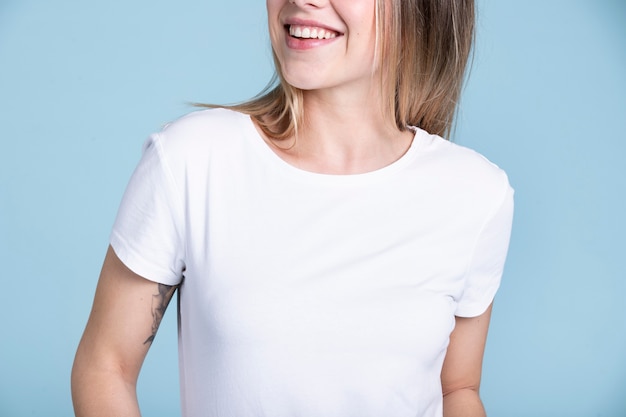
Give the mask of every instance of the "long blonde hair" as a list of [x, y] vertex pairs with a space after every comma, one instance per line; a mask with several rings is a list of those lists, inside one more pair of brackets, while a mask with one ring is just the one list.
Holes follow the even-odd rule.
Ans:
[[[456, 111], [474, 38], [475, 14], [473, 0], [376, 0], [376, 26], [377, 30], [376, 59], [380, 69], [382, 92], [385, 99], [382, 111], [395, 119], [398, 129], [404, 130], [411, 126], [417, 126], [431, 133], [446, 137], [450, 134]], [[290, 85], [282, 77], [280, 66], [274, 53], [276, 73], [272, 80], [264, 90], [249, 101], [229, 106], [200, 105], [206, 107], [223, 107], [249, 114], [268, 137], [278, 140], [292, 137], [304, 121], [303, 91]]]

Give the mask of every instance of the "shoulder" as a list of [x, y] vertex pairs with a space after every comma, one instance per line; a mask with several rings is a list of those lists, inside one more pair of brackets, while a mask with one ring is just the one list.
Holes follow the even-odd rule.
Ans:
[[436, 135], [431, 135], [422, 131], [425, 138], [421, 140], [425, 142], [423, 148], [424, 154], [429, 155], [434, 159], [444, 168], [449, 170], [467, 175], [473, 175], [489, 177], [501, 177], [505, 175], [502, 169], [483, 155], [476, 151], [467, 147], [455, 143]]
[[499, 183], [507, 179], [506, 173], [497, 165], [478, 152], [467, 147], [451, 142], [436, 135], [431, 135], [421, 130], [422, 150], [422, 154], [425, 158], [438, 166], [441, 174], [445, 172], [447, 176], [467, 178], [468, 181], [477, 181], [490, 183], [494, 181]]
[[243, 128], [251, 122], [247, 115], [231, 110], [220, 108], [204, 109], [187, 114], [176, 120], [165, 125], [159, 135], [169, 142], [196, 142], [205, 143], [219, 140], [224, 137], [230, 137], [241, 133]]
[[426, 132], [418, 130], [417, 138], [421, 141], [420, 145], [421, 155], [420, 160], [427, 170], [427, 175], [434, 177], [439, 185], [444, 189], [452, 188], [460, 195], [465, 197], [474, 204], [479, 204], [480, 200], [486, 203], [502, 201], [506, 195], [513, 192], [508, 177], [504, 170], [481, 154], [476, 151], [461, 145], [446, 140], [436, 135], [431, 135]]
[[169, 123], [164, 126], [163, 131], [170, 134], [185, 135], [201, 132], [213, 131], [229, 131], [246, 122], [250, 118], [242, 113], [223, 108], [211, 108], [209, 109], [203, 109], [192, 112], [185, 115], [176, 120]]
[[210, 155], [222, 148], [229, 148], [241, 143], [241, 139], [250, 133], [251, 122], [249, 116], [235, 111], [221, 108], [197, 110], [166, 124], [160, 131], [151, 135], [144, 145], [144, 149], [156, 147], [158, 152], [170, 159], [182, 161]]

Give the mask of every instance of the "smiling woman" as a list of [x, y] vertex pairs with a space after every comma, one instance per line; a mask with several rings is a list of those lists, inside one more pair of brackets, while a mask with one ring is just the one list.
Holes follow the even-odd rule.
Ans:
[[[370, 84], [374, 65], [374, 53], [376, 38], [375, 0], [349, 2], [345, 1], [333, 1], [333, 7], [321, 7], [323, 2], [310, 2], [308, 7], [317, 7], [314, 13], [307, 9], [307, 4], [303, 2], [303, 7], [281, 0], [271, 0], [267, 2], [268, 17], [272, 47], [280, 66], [280, 71], [285, 81], [294, 87], [306, 90], [321, 90], [327, 87], [343, 87], [347, 85]], [[319, 39], [310, 35], [312, 31], [333, 34], [333, 37]]]
[[278, 82], [253, 100], [234, 106], [215, 106], [183, 116], [146, 140], [142, 159], [126, 190], [111, 236], [90, 319], [77, 352], [73, 374], [73, 399], [77, 416], [139, 415], [135, 387], [140, 368], [171, 297], [178, 288], [181, 396], [183, 416], [274, 416], [445, 417], [485, 415], [478, 393], [482, 360], [493, 299], [499, 285], [508, 246], [514, 197], [505, 173], [476, 153], [441, 138], [450, 129], [473, 36], [473, 1], [361, 0], [267, 0], [269, 29]]

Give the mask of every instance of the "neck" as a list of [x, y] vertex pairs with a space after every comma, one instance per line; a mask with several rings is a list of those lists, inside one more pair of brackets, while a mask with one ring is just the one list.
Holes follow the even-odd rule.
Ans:
[[356, 96], [334, 92], [306, 91], [304, 95], [304, 107], [305, 121], [293, 143], [289, 157], [291, 162], [305, 169], [319, 172], [339, 174], [361, 173], [376, 170], [393, 162], [405, 153], [409, 146], [413, 136], [411, 132], [402, 132], [395, 126], [395, 119], [384, 116], [378, 94], [371, 94]]
[[[304, 123], [299, 128], [297, 136], [280, 142], [267, 140], [272, 149], [282, 158], [289, 163], [304, 170], [330, 174], [352, 174], [368, 172], [379, 169], [392, 163], [398, 159], [409, 149], [413, 136], [412, 132], [398, 130], [393, 115], [385, 115], [382, 110], [380, 95], [380, 90], [370, 87], [365, 89], [352, 89], [348, 91], [342, 88], [304, 91]], [[355, 90], [361, 93], [355, 95]]]

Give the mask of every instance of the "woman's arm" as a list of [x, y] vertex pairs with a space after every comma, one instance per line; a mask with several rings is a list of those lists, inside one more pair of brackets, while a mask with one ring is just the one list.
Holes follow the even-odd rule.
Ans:
[[141, 366], [158, 328], [166, 308], [176, 288], [149, 281], [134, 273], [126, 267], [109, 247], [100, 276], [90, 317], [77, 351], [72, 372], [72, 395], [76, 417], [116, 416], [121, 417], [140, 416], [136, 395], [136, 384]]
[[491, 304], [486, 311], [479, 316], [470, 318], [457, 317], [455, 328], [450, 337], [450, 342], [444, 362], [441, 376], [444, 399], [443, 406], [444, 417], [485, 417], [485, 411], [479, 396], [479, 390], [483, 357], [492, 308]]

